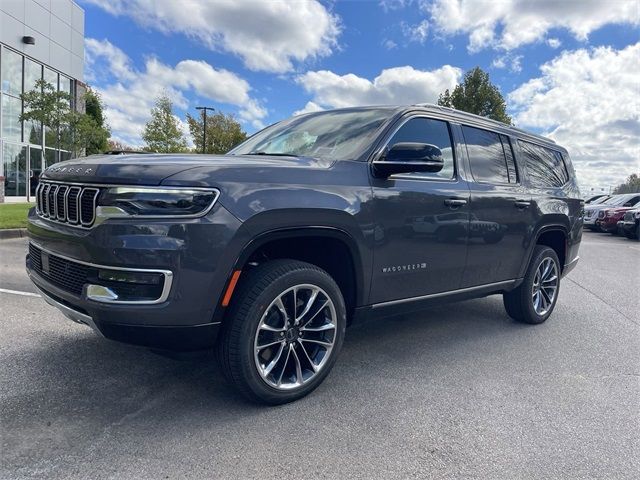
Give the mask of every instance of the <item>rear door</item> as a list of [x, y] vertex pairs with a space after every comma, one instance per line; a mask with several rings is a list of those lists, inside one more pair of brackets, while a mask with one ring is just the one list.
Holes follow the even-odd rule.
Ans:
[[499, 282], [517, 278], [523, 260], [527, 253], [527, 240], [531, 234], [530, 227], [533, 223], [533, 215], [530, 196], [526, 188], [521, 184], [519, 172], [515, 160], [511, 140], [508, 136], [491, 131], [463, 125], [461, 129], [465, 142], [469, 166], [470, 212], [471, 216], [469, 228], [468, 259], [461, 287], [467, 287]]
[[460, 153], [453, 140], [449, 123], [444, 120], [419, 116], [413, 116], [402, 121], [401, 125], [389, 138], [385, 144], [389, 147], [401, 142], [428, 143], [442, 149], [445, 166], [439, 173], [411, 173], [395, 174], [386, 179], [372, 178], [373, 196], [373, 216], [375, 220], [375, 237], [374, 268], [370, 298], [371, 304], [447, 291], [459, 288], [466, 261], [468, 220], [469, 216], [469, 193], [466, 182], [459, 173], [457, 164]]

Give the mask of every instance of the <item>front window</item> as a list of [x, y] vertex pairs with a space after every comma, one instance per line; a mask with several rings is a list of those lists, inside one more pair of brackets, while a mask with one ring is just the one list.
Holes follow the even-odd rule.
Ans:
[[361, 110], [343, 110], [323, 112], [291, 118], [278, 123], [263, 130], [229, 152], [233, 155], [267, 155], [300, 156], [336, 160], [357, 159], [375, 139], [380, 128], [396, 112], [391, 107]]

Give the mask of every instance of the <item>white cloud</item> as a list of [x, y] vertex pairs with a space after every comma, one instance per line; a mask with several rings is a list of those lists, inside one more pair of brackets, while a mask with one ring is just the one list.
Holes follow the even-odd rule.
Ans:
[[412, 3], [412, 0], [379, 0], [379, 4], [385, 12], [401, 9]]
[[325, 110], [321, 106], [312, 101], [309, 101], [303, 108], [294, 112], [293, 112], [292, 116], [295, 116], [307, 113], [310, 113]]
[[129, 16], [142, 26], [166, 33], [179, 32], [202, 42], [212, 49], [220, 49], [240, 57], [249, 69], [277, 72], [285, 72], [293, 69], [293, 63], [328, 55], [336, 47], [340, 29], [340, 19], [316, 0], [299, 0], [295, 2], [278, 1], [232, 0], [201, 1], [193, 0], [85, 0], [116, 16]]
[[546, 42], [551, 48], [556, 49], [560, 47], [562, 43], [560, 39], [556, 38], [548, 38]]
[[521, 72], [522, 68], [521, 64], [523, 57], [522, 55], [513, 55], [508, 53], [508, 54], [497, 56], [492, 62], [491, 66], [498, 69], [503, 69], [508, 68], [509, 71], [513, 73], [517, 73]]
[[637, 0], [613, 0], [609, 1], [595, 0], [568, 1], [548, 0], [500, 0], [437, 0], [423, 6], [436, 30], [443, 35], [467, 34], [469, 38], [468, 50], [474, 52], [487, 48], [495, 48], [510, 50], [520, 46], [542, 40], [551, 29], [558, 28], [568, 29], [577, 39], [586, 40], [590, 33], [607, 24], [640, 24], [640, 10]]
[[190, 107], [184, 93], [191, 90], [204, 98], [238, 107], [238, 114], [241, 120], [251, 123], [255, 128], [260, 128], [267, 112], [250, 94], [251, 87], [247, 81], [226, 69], [216, 69], [204, 61], [184, 60], [172, 67], [161, 62], [155, 58], [146, 59], [143, 71], [135, 69], [127, 55], [108, 41], [89, 38], [85, 41], [87, 62], [88, 78], [99, 78], [104, 79], [93, 87], [101, 94], [105, 104], [105, 114], [112, 129], [113, 137], [126, 144], [141, 145], [141, 135], [144, 125], [149, 118], [150, 110], [158, 96], [166, 92], [173, 101], [174, 106], [183, 110]]
[[446, 89], [452, 89], [460, 80], [462, 73], [461, 69], [446, 65], [440, 68], [429, 71], [417, 70], [410, 66], [397, 67], [383, 70], [373, 81], [352, 74], [338, 75], [330, 71], [312, 71], [298, 77], [297, 82], [301, 84], [305, 90], [313, 95], [312, 102], [319, 106], [329, 108], [338, 108], [362, 105], [389, 104], [410, 104], [428, 102], [436, 102], [440, 93]]
[[382, 43], [385, 49], [390, 50], [392, 50], [398, 47], [397, 43], [390, 39], [385, 39]]
[[408, 39], [410, 43], [411, 42], [418, 42], [416, 43], [424, 44], [428, 37], [429, 23], [426, 19], [417, 24], [410, 25], [405, 22], [401, 22], [401, 26], [404, 37]]
[[640, 42], [620, 50], [604, 47], [589, 50], [583, 49], [563, 53], [541, 67], [541, 76], [528, 81], [507, 96], [514, 111], [517, 124], [544, 130], [546, 134], [568, 149], [582, 186], [602, 186], [620, 184], [629, 174], [640, 171], [640, 86], [637, 75], [640, 70]]

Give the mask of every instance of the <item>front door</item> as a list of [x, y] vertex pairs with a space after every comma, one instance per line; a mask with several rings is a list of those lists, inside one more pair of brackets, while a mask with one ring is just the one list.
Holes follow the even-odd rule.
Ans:
[[460, 287], [467, 255], [467, 232], [469, 217], [469, 192], [466, 182], [459, 176], [456, 164], [458, 155], [455, 151], [450, 125], [446, 121], [422, 117], [411, 117], [393, 134], [387, 143], [388, 148], [399, 142], [416, 142], [434, 145], [441, 149], [446, 164], [439, 173], [413, 173], [395, 174], [386, 179], [373, 178], [372, 182], [374, 199], [373, 214], [375, 221], [375, 240], [374, 267], [370, 297], [372, 304], [454, 290]]

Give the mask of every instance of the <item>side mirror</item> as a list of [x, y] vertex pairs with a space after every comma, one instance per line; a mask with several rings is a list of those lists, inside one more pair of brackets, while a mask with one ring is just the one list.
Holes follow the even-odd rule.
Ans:
[[422, 172], [428, 172], [432, 173], [439, 172], [444, 166], [444, 161], [442, 155], [442, 151], [437, 147], [430, 144], [409, 142], [395, 143], [386, 153], [383, 157], [373, 162], [373, 171], [375, 176], [382, 178], [386, 178], [391, 175], [399, 173]]

